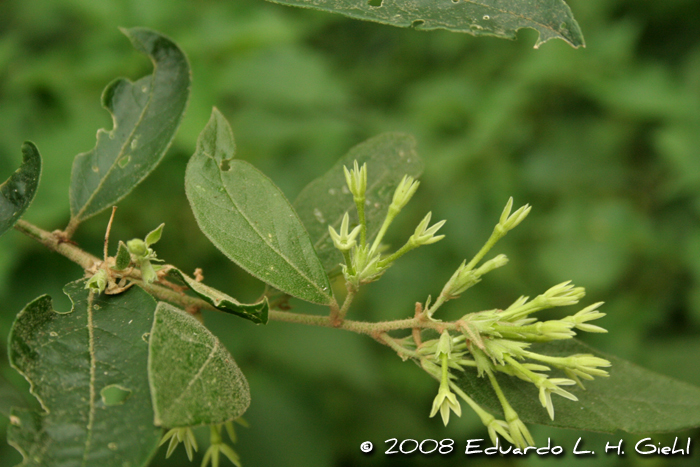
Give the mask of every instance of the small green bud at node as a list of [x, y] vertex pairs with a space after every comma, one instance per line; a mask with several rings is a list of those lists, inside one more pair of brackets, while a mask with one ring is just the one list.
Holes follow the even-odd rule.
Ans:
[[154, 283], [157, 279], [157, 274], [149, 259], [144, 259], [139, 262], [143, 281], [147, 283]]
[[129, 252], [136, 257], [139, 258], [147, 256], [149, 252], [148, 245], [143, 240], [139, 239], [133, 239], [126, 242], [126, 244]]
[[98, 269], [96, 273], [88, 280], [86, 284], [85, 289], [89, 289], [99, 294], [105, 290], [107, 283], [107, 275], [106, 271], [102, 269]]
[[443, 331], [439, 339], [436, 351], [436, 358], [441, 358], [441, 354], [443, 354], [450, 358], [452, 349], [452, 337], [448, 331]]

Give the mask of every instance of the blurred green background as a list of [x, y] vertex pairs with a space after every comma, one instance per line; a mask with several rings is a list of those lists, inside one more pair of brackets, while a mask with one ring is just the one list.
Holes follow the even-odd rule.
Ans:
[[[152, 176], [119, 205], [112, 239], [139, 238], [163, 221], [166, 225], [158, 255], [188, 272], [202, 266], [207, 282], [247, 301], [259, 296], [263, 286], [224, 258], [197, 229], [183, 191], [185, 165], [214, 104], [231, 120], [240, 156], [267, 173], [291, 199], [352, 146], [383, 131], [414, 133], [426, 166], [420, 189], [387, 238], [398, 246], [429, 209], [435, 220], [446, 219], [445, 240], [404, 257], [381, 281], [366, 288], [351, 311], [351, 318], [369, 320], [396, 319], [412, 314], [413, 304], [437, 293], [462, 260], [474, 254], [488, 236], [508, 197], [534, 206], [528, 220], [495, 247], [512, 261], [445, 308], [443, 318], [456, 318], [467, 312], [506, 306], [520, 295], [535, 295], [569, 278], [589, 291], [583, 305], [605, 300], [603, 325], [611, 334], [582, 337], [597, 348], [690, 383], [700, 384], [700, 7], [696, 0], [638, 1], [570, 0], [588, 47], [577, 50], [555, 40], [534, 51], [535, 33], [526, 29], [515, 42], [439, 31], [423, 32], [349, 20], [341, 16], [284, 7], [259, 0], [3, 0], [0, 4], [0, 181], [19, 166], [21, 142], [32, 139], [43, 154], [45, 167], [37, 197], [24, 218], [48, 230], [63, 228], [69, 219], [68, 190], [72, 157], [93, 147], [97, 128], [111, 128], [110, 116], [98, 103], [103, 86], [120, 75], [135, 79], [151, 72], [150, 61], [136, 53], [116, 27], [146, 26], [171, 36], [189, 55], [194, 79], [188, 111], [170, 152]], [[655, 436], [657, 443], [693, 435], [696, 444], [692, 457], [598, 456], [553, 458], [384, 456], [385, 438], [484, 439], [486, 431], [471, 410], [445, 428], [439, 418], [427, 418], [437, 385], [419, 369], [365, 337], [332, 330], [271, 322], [267, 327], [212, 313], [205, 315], [206, 323], [226, 344], [249, 379], [253, 402], [246, 416], [252, 427], [239, 430], [238, 450], [245, 466], [466, 465], [541, 465], [564, 462], [574, 465], [698, 465], [699, 430]], [[3, 439], [10, 405], [34, 404], [24, 381], [7, 363], [6, 344], [12, 320], [27, 302], [47, 292], [60, 309], [70, 306], [60, 288], [83, 274], [77, 266], [13, 231], [0, 238], [0, 435]], [[532, 426], [534, 438], [543, 444], [549, 436], [569, 452], [578, 437], [593, 448], [624, 438], [633, 444], [640, 436], [596, 434]], [[105, 212], [82, 225], [74, 240], [98, 255], [108, 217]], [[0, 442], [0, 467], [15, 465], [22, 459], [14, 449]], [[160, 450], [153, 465], [189, 465], [181, 448], [168, 462]], [[375, 443], [374, 455], [362, 455], [358, 446], [367, 439]], [[314, 313], [322, 310], [294, 301], [296, 311]]]

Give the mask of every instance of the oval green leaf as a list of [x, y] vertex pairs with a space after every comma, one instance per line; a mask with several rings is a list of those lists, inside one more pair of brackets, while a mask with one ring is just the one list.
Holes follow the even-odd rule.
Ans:
[[295, 200], [294, 207], [309, 233], [325, 270], [332, 274], [340, 271], [339, 265], [343, 259], [341, 254], [334, 246], [327, 227], [331, 225], [338, 231], [345, 212], [349, 212], [355, 225], [359, 223], [353, 198], [346, 185], [343, 166], [351, 169], [355, 160], [361, 165], [367, 163], [367, 182], [365, 214], [368, 238], [372, 238], [380, 228], [397, 186], [405, 174], [418, 178], [423, 171], [423, 163], [416, 151], [416, 141], [412, 136], [399, 133], [385, 133], [370, 139], [354, 147], [333, 166], [329, 171], [306, 186]]
[[141, 289], [134, 287], [119, 295], [98, 295], [85, 289], [85, 280], [67, 284], [64, 290], [73, 303], [72, 311], [65, 313], [54, 311], [50, 296], [42, 296], [30, 303], [18, 315], [10, 333], [9, 344], [10, 363], [30, 382], [32, 392], [42, 405], [43, 412], [13, 409], [14, 422], [8, 429], [8, 441], [20, 451], [24, 458], [23, 466], [66, 467], [79, 465], [99, 467], [146, 466], [157, 447], [161, 431], [153, 426], [153, 414], [147, 373], [148, 345], [142, 336], [151, 330], [156, 301]]
[[23, 159], [19, 168], [4, 182], [0, 186], [0, 235], [12, 227], [27, 209], [31, 203], [35, 195], [39, 183], [42, 163], [40, 154], [35, 145], [28, 141], [23, 143], [22, 148]]
[[312, 245], [310, 238], [298, 216], [285, 196], [271, 180], [247, 162], [234, 159], [235, 146], [230, 126], [218, 110], [214, 109], [207, 125], [199, 137], [196, 151], [188, 163], [185, 180], [186, 193], [199, 227], [218, 249], [244, 269], [257, 278], [288, 294], [313, 303], [328, 304], [332, 301], [329, 279]]
[[[644, 369], [622, 359], [603, 354], [574, 339], [533, 345], [530, 350], [541, 354], [564, 357], [574, 354], [592, 354], [610, 361], [613, 365], [608, 369], [610, 376], [585, 382], [585, 390], [574, 385], [565, 388], [580, 400], [575, 402], [553, 395], [555, 417], [552, 421], [538, 399], [538, 392], [534, 385], [522, 381], [514, 377], [499, 374], [498, 380], [508, 400], [524, 422], [590, 431], [613, 432], [619, 429], [631, 433], [670, 432], [700, 426], [700, 388]], [[475, 371], [466, 371], [457, 378], [457, 384], [479, 404], [496, 414], [502, 413], [497, 397], [487, 380], [477, 377]]]
[[184, 311], [161, 301], [157, 306], [150, 337], [148, 368], [156, 425], [171, 428], [218, 424], [236, 419], [244, 413], [250, 402], [250, 395], [247, 381], [230, 354], [215, 336], [195, 318]]
[[154, 66], [154, 73], [135, 82], [119, 78], [106, 86], [102, 96], [102, 105], [112, 114], [114, 125], [111, 131], [100, 129], [97, 135], [97, 144], [91, 151], [77, 155], [73, 164], [70, 189], [71, 224], [75, 226], [84, 220], [112, 206], [124, 197], [156, 167], [166, 152], [178, 128], [188, 101], [191, 78], [189, 65], [185, 55], [174, 42], [159, 33], [143, 28], [121, 30], [131, 41], [134, 47], [151, 58]]
[[355, 0], [267, 0], [276, 3], [338, 13], [356, 19], [371, 21], [402, 27], [412, 27], [423, 30], [442, 29], [471, 34], [475, 36], [488, 35], [511, 39], [515, 39], [517, 30], [525, 28], [535, 29], [540, 34], [534, 48], [553, 38], [562, 39], [576, 48], [585, 45], [581, 31], [568, 5], [562, 0]]
[[240, 303], [235, 299], [226, 294], [195, 280], [182, 272], [181, 270], [174, 268], [170, 272], [177, 280], [181, 281], [185, 284], [198, 296], [219, 310], [228, 313], [247, 319], [257, 324], [266, 324], [268, 320], [268, 315], [269, 307], [267, 297], [265, 297], [259, 302], [251, 304]]

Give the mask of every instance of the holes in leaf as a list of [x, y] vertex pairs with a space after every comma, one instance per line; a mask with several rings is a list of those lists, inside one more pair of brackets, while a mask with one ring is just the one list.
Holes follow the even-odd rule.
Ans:
[[459, 3], [460, 0], [452, 0], [452, 3]]
[[383, 2], [383, 0], [369, 0], [368, 3], [369, 6], [376, 7], [381, 7]]
[[229, 160], [222, 160], [220, 164], [220, 169], [223, 171], [228, 171], [232, 168], [230, 166]]
[[110, 385], [104, 387], [100, 392], [101, 397], [104, 404], [108, 406], [111, 406], [123, 404], [131, 395], [132, 391], [117, 385]]
[[126, 155], [118, 160], [118, 164], [120, 168], [124, 168], [129, 164], [131, 160], [131, 156], [130, 155]]
[[413, 28], [417, 28], [421, 26], [425, 23], [425, 21], [421, 19], [417, 19], [419, 20], [415, 20], [411, 23], [411, 27]]

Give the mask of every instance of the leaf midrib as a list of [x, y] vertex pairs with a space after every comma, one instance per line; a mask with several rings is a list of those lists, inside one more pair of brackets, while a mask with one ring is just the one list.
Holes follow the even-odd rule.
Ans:
[[[81, 219], [82, 215], [92, 203], [95, 197], [100, 191], [102, 187], [113, 171], [123, 155], [128, 144], [130, 145], [134, 134], [139, 127], [143, 120], [147, 111], [152, 103], [155, 79], [158, 68], [157, 62], [153, 59], [154, 69], [151, 78], [148, 100], [132, 130], [122, 146], [117, 156], [106, 173], [101, 179], [97, 186], [83, 206], [74, 218]], [[113, 128], [108, 134], [112, 133], [117, 130], [118, 124], [115, 114]], [[97, 153], [99, 141], [91, 152]], [[127, 79], [127, 81], [132, 87], [135, 83]]]
[[178, 402], [190, 389], [195, 382], [200, 379], [202, 374], [214, 357], [216, 352], [220, 345], [218, 340], [215, 340], [210, 352], [207, 358], [198, 371], [191, 379], [178, 397], [174, 399], [170, 405], [170, 408], [175, 407]]
[[90, 360], [89, 405], [88, 420], [86, 428], [86, 437], [83, 458], [81, 465], [85, 467], [88, 460], [89, 449], [90, 451], [94, 423], [95, 409], [95, 390], [96, 368], [96, 363], [94, 343], [93, 303], [94, 299], [94, 291], [91, 290], [88, 296], [87, 305], [87, 321], [86, 326], [88, 330], [88, 351]]
[[[301, 276], [304, 280], [315, 288], [322, 296], [329, 297], [323, 290], [302, 271], [285, 255], [272, 245], [266, 237], [256, 228], [248, 217], [240, 208], [232, 196], [223, 180], [223, 174], [221, 170], [217, 168], [217, 171], [221, 185], [224, 189], [228, 198], [250, 227], [269, 248], [279, 256]], [[216, 166], [216, 160], [209, 154], [205, 151], [202, 151], [202, 154], [213, 161]]]

